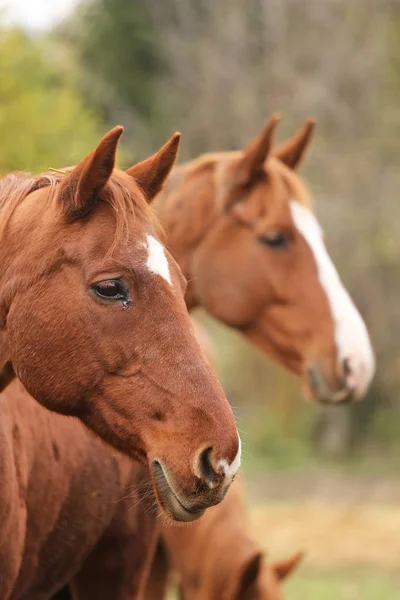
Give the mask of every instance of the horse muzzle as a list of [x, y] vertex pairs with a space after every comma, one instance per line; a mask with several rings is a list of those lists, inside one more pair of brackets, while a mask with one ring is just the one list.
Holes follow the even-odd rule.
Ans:
[[163, 461], [159, 459], [152, 460], [151, 473], [157, 498], [165, 513], [175, 521], [190, 522], [200, 518], [206, 509], [222, 501], [232, 482], [240, 464], [241, 446], [239, 437], [239, 448], [235, 459], [230, 463], [224, 459], [215, 460], [212, 447], [207, 447], [199, 451], [195, 459], [194, 469], [192, 475], [194, 492], [184, 494], [176, 483], [176, 478], [171, 474]]
[[339, 367], [339, 374], [335, 374], [333, 378], [328, 372], [327, 374], [320, 364], [316, 363], [308, 365], [306, 371], [307, 380], [309, 388], [314, 399], [320, 403], [337, 405], [349, 403], [353, 401], [362, 399], [365, 395], [368, 389], [373, 373], [368, 365], [352, 357], [347, 357], [341, 360]]

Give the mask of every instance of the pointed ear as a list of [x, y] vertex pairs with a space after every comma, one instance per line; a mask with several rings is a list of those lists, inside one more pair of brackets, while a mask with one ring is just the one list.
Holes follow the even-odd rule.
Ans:
[[301, 551], [285, 561], [282, 561], [273, 565], [272, 568], [278, 580], [280, 581], [284, 579], [296, 568], [300, 561], [304, 558], [305, 552]]
[[234, 596], [235, 600], [241, 600], [246, 597], [246, 594], [255, 583], [260, 574], [263, 557], [263, 552], [254, 552], [245, 562], [239, 574], [239, 579], [237, 584], [235, 587], [236, 591]]
[[237, 170], [238, 182], [243, 185], [252, 182], [259, 174], [263, 172], [263, 166], [266, 159], [271, 150], [273, 142], [273, 136], [276, 126], [280, 119], [279, 115], [273, 115], [265, 125], [260, 135], [254, 140], [244, 149], [242, 158], [239, 163]]
[[181, 134], [176, 132], [164, 146], [160, 150], [150, 157], [143, 161], [127, 169], [126, 173], [135, 179], [142, 189], [148, 202], [150, 202], [161, 190], [175, 162], [177, 156]]
[[293, 137], [281, 145], [274, 151], [273, 155], [292, 169], [296, 169], [300, 164], [304, 158], [307, 149], [311, 140], [316, 121], [312, 118], [308, 118], [304, 124]]
[[123, 131], [123, 127], [115, 127], [104, 136], [96, 148], [80, 163], [67, 175], [60, 188], [60, 201], [62, 204], [66, 215], [68, 219], [74, 219], [84, 216], [89, 213], [96, 204], [97, 196], [106, 185], [111, 175], [115, 165], [115, 159], [118, 143]]

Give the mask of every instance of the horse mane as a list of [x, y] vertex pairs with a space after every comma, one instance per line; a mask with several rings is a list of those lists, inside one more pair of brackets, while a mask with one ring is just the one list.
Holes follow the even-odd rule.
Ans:
[[31, 189], [34, 184], [35, 180], [29, 173], [19, 172], [21, 173], [13, 173], [1, 178], [0, 181], [0, 212], [4, 212], [7, 209], [14, 208], [19, 205], [30, 192]]
[[205, 170], [209, 168], [214, 167], [216, 163], [230, 160], [240, 157], [241, 153], [240, 151], [221, 151], [219, 152], [211, 152], [202, 154], [196, 158], [190, 161], [188, 161], [178, 166], [178, 169], [181, 168], [185, 169], [186, 173], [190, 174], [194, 172]]
[[[146, 200], [145, 196], [139, 186], [129, 175], [118, 169], [114, 169], [113, 174], [99, 196], [99, 202], [105, 202], [111, 206], [115, 214], [116, 228], [113, 247], [128, 233], [130, 224], [135, 214], [142, 213], [155, 229], [158, 235], [163, 235], [162, 228]], [[14, 211], [25, 199], [28, 195], [37, 190], [45, 188], [50, 188], [46, 199], [50, 203], [55, 198], [60, 183], [73, 168], [72, 167], [59, 171], [51, 171], [33, 177], [30, 173], [12, 173], [0, 179], [0, 208], [1, 226], [3, 227]]]
[[[293, 197], [301, 204], [309, 208], [312, 206], [312, 197], [305, 183], [295, 170], [290, 168], [277, 158], [272, 155], [265, 160], [264, 169], [267, 175], [278, 177], [283, 181]], [[191, 161], [182, 164], [177, 167], [178, 170], [183, 170], [186, 175], [190, 175], [194, 173], [199, 173], [206, 170], [214, 168], [218, 163], [238, 159], [243, 155], [240, 151], [223, 151], [203, 154]]]
[[308, 208], [311, 208], [313, 203], [311, 194], [302, 178], [297, 173], [297, 172], [290, 168], [277, 158], [273, 156], [266, 159], [265, 169], [267, 173], [280, 175], [291, 194], [291, 199], [295, 199], [301, 204]]

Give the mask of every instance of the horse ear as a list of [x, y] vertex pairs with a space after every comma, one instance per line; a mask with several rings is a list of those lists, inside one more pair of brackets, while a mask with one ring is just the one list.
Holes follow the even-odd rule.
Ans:
[[60, 201], [68, 218], [71, 219], [82, 217], [89, 213], [96, 204], [96, 196], [100, 193], [107, 183], [114, 169], [117, 146], [123, 131], [123, 127], [118, 126], [109, 131], [102, 139], [96, 148], [67, 175], [60, 188]]
[[313, 131], [316, 123], [313, 118], [308, 118], [301, 128], [297, 132], [293, 137], [281, 145], [274, 151], [273, 155], [292, 169], [295, 169], [299, 166], [303, 159], [312, 137]]
[[242, 157], [236, 171], [238, 175], [239, 182], [244, 185], [254, 180], [259, 174], [263, 172], [263, 166], [266, 159], [271, 150], [273, 142], [273, 136], [276, 126], [280, 119], [279, 115], [273, 115], [266, 124], [258, 137], [254, 140], [244, 149]]
[[234, 596], [235, 600], [241, 600], [246, 597], [246, 594], [255, 583], [260, 574], [263, 557], [263, 552], [256, 552], [247, 559], [242, 568], [239, 575], [239, 580], [236, 588], [236, 592]]
[[176, 132], [165, 145], [163, 145], [159, 151], [145, 160], [127, 169], [126, 173], [136, 180], [143, 191], [148, 202], [150, 202], [161, 190], [175, 162], [177, 156], [181, 134]]
[[296, 554], [292, 557], [284, 561], [274, 564], [272, 568], [278, 580], [280, 581], [284, 579], [296, 568], [299, 563], [304, 557], [305, 552], [301, 551]]

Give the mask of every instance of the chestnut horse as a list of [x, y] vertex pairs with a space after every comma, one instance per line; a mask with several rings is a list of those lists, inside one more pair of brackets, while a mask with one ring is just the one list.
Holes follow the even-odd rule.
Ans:
[[157, 214], [167, 233], [167, 244], [189, 282], [185, 297], [189, 310], [201, 305], [212, 316], [237, 330], [269, 356], [302, 378], [309, 394], [320, 403], [339, 403], [363, 397], [374, 375], [374, 356], [365, 324], [341, 282], [324, 244], [322, 231], [311, 208], [311, 197], [295, 170], [301, 162], [311, 139], [314, 121], [309, 119], [293, 138], [277, 148], [273, 148], [273, 135], [278, 119], [275, 115], [268, 122], [259, 136], [242, 151], [208, 154], [174, 169], [164, 189], [156, 198], [154, 204]]
[[272, 565], [265, 561], [264, 552], [248, 533], [247, 515], [240, 485], [238, 480], [230, 489], [224, 501], [216, 507], [212, 507], [201, 520], [189, 527], [163, 527], [162, 546], [158, 547], [146, 597], [146, 600], [161, 600], [164, 596], [169, 564], [178, 576], [179, 596], [182, 600], [282, 600], [280, 584], [293, 570], [301, 560], [303, 553], [297, 553], [288, 560]]
[[[156, 155], [124, 172], [114, 169], [116, 150], [123, 128], [117, 127], [77, 166], [66, 171], [38, 176], [9, 176], [0, 181], [0, 253], [3, 262], [0, 277], [0, 475], [0, 599], [46, 599], [80, 570], [75, 588], [78, 596], [130, 599], [134, 549], [129, 528], [133, 524], [123, 499], [136, 479], [133, 458], [148, 468], [160, 515], [186, 522], [198, 518], [206, 508], [222, 500], [240, 463], [240, 442], [229, 405], [206, 357], [197, 343], [184, 302], [185, 281], [177, 264], [161, 244], [146, 201], [159, 191], [176, 157], [179, 135], [175, 135]], [[131, 563], [124, 565], [118, 557], [129, 548]], [[90, 581], [95, 563], [97, 567], [96, 580]]]

